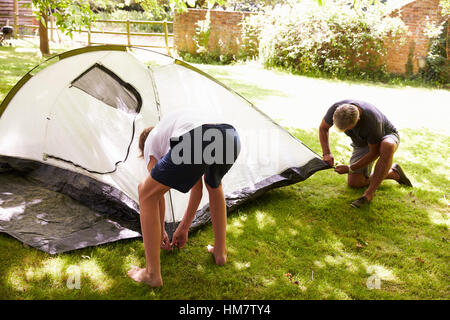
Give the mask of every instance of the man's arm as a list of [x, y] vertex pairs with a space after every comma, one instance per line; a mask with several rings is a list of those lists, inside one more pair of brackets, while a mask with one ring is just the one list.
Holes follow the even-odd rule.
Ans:
[[360, 159], [354, 163], [350, 166], [349, 167], [350, 170], [357, 170], [365, 167], [375, 160], [379, 157], [379, 153], [380, 143], [376, 143], [378, 144], [368, 144], [369, 148], [369, 152]]
[[379, 153], [380, 143], [376, 143], [378, 144], [368, 144], [369, 148], [369, 152], [360, 159], [351, 165], [350, 166], [344, 165], [340, 165], [335, 168], [335, 171], [339, 173], [339, 174], [352, 173], [352, 171], [354, 171], [365, 167], [375, 160], [379, 157]]
[[329, 145], [329, 130], [331, 126], [323, 118], [319, 128], [319, 138], [323, 154], [323, 160], [329, 164], [330, 166], [334, 166], [334, 159], [331, 153]]

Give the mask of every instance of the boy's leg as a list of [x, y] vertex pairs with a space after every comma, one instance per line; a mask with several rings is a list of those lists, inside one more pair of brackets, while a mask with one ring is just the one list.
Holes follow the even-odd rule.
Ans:
[[215, 259], [216, 265], [224, 265], [226, 262], [226, 226], [227, 222], [226, 205], [222, 184], [215, 188], [213, 188], [205, 182], [209, 195], [209, 199], [210, 213], [214, 234], [214, 247], [208, 247], [208, 251], [212, 253]]
[[214, 247], [208, 246], [208, 251], [212, 253], [215, 259], [216, 265], [222, 265], [226, 263], [227, 256], [226, 249], [226, 235], [227, 213], [225, 197], [221, 181], [234, 164], [240, 152], [241, 147], [238, 133], [230, 124], [221, 124], [212, 126], [222, 132], [223, 136], [222, 140], [223, 144], [222, 157], [217, 157], [215, 163], [206, 167], [204, 178], [209, 195], [209, 200], [210, 212], [215, 238]]
[[138, 192], [139, 190], [140, 217], [142, 233], [146, 257], [146, 268], [144, 269], [135, 268], [129, 271], [129, 276], [135, 281], [147, 283], [152, 286], [162, 286], [162, 281], [160, 267], [161, 227], [159, 208], [159, 201], [170, 188], [156, 181], [149, 175], [143, 183], [139, 185]]

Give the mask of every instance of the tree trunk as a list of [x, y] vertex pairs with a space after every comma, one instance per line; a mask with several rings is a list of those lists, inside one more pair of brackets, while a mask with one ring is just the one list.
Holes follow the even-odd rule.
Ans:
[[47, 25], [48, 27], [48, 17], [47, 12], [45, 12], [41, 11], [40, 13], [42, 18], [45, 22], [45, 26], [40, 19], [39, 21], [39, 28], [40, 46], [40, 50], [43, 56], [44, 55], [49, 55], [50, 53], [49, 45], [48, 32]]

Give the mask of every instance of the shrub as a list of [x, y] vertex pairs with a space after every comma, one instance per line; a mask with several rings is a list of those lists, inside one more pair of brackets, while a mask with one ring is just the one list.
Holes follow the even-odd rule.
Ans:
[[259, 53], [259, 39], [261, 35], [262, 26], [264, 22], [264, 15], [260, 14], [252, 14], [245, 18], [240, 24], [242, 29], [241, 36], [241, 42], [239, 58], [242, 59], [253, 59], [257, 57]]
[[228, 64], [238, 59], [220, 39], [215, 47], [214, 45], [215, 50], [211, 50], [210, 41], [210, 28], [211, 24], [210, 15], [210, 11], [208, 11], [204, 20], [200, 20], [194, 25], [196, 25], [193, 39], [196, 45], [196, 53], [191, 53], [180, 51], [178, 53], [184, 60], [195, 63], [224, 64]]
[[206, 14], [205, 20], [201, 20], [196, 23], [195, 33], [193, 39], [196, 44], [197, 50], [197, 52], [200, 56], [205, 55], [208, 53], [209, 42], [210, 32], [210, 27], [211, 23], [210, 16], [210, 11], [208, 10]]
[[447, 54], [448, 41], [448, 37], [447, 33], [449, 21], [448, 20], [437, 26], [428, 25], [428, 30], [427, 35], [430, 39], [430, 44], [425, 61], [425, 67], [419, 71], [419, 75], [426, 81], [435, 83], [437, 84], [449, 86], [450, 82], [450, 65]]
[[399, 18], [384, 18], [383, 5], [373, 5], [360, 9], [350, 8], [347, 4], [329, 1], [322, 8], [315, 3], [299, 3], [282, 5], [264, 11], [259, 18], [251, 17], [245, 21], [243, 34], [247, 40], [246, 44], [248, 56], [254, 55], [255, 50], [254, 39], [251, 35], [257, 35], [259, 40], [258, 51], [260, 60], [267, 66], [280, 66], [295, 72], [310, 75], [325, 75], [340, 78], [351, 76], [368, 79], [381, 78], [385, 73], [384, 59], [386, 54], [385, 40], [388, 36], [397, 38], [405, 32], [405, 27]]

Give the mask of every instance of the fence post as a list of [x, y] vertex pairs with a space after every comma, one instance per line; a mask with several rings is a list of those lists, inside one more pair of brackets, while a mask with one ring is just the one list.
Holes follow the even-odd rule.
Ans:
[[128, 18], [126, 21], [127, 34], [127, 38], [128, 46], [131, 46], [130, 28], [130, 22]]
[[14, 16], [13, 22], [14, 26], [13, 25], [14, 31], [14, 38], [17, 38], [18, 36], [18, 21], [19, 13], [18, 4], [18, 0], [14, 0], [13, 4]]
[[166, 48], [168, 55], [171, 55], [169, 47], [168, 38], [168, 25], [166, 20], [164, 20], [164, 32], [165, 42]]
[[89, 21], [88, 30], [88, 46], [92, 45], [91, 44], [91, 24]]

